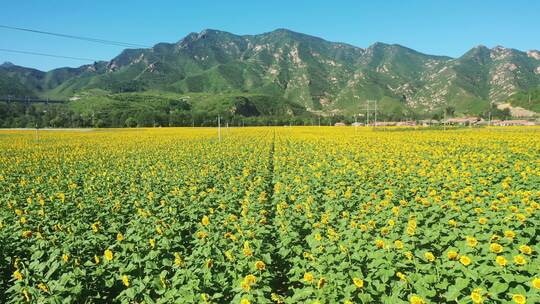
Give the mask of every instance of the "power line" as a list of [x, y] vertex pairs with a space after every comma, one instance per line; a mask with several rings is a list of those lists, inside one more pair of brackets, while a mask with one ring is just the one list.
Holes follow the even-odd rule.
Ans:
[[7, 49], [0, 48], [0, 51], [3, 52], [15, 53], [24, 54], [34, 55], [50, 57], [68, 59], [83, 61], [90, 61], [92, 62], [103, 61], [105, 60], [101, 60], [86, 58], [76, 57], [57, 55], [49, 54], [36, 52]]
[[67, 34], [57, 33], [33, 29], [23, 28], [4, 25], [0, 25], [0, 28], [21, 31], [36, 33], [60, 37], [80, 40], [110, 45], [125, 47], [147, 48], [151, 48], [151, 46], [144, 45], [140, 44], [129, 43], [110, 40], [101, 39], [82, 36], [72, 35]]

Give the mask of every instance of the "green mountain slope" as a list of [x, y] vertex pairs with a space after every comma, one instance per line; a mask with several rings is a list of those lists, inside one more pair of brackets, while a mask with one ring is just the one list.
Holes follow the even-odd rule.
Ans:
[[[127, 49], [108, 62], [100, 62], [75, 68], [63, 68], [45, 72], [9, 65], [0, 67], [0, 94], [28, 94], [57, 98], [88, 97], [96, 90], [117, 94], [131, 92], [132, 99], [138, 93], [152, 91], [181, 95], [194, 93], [204, 97], [208, 105], [219, 99], [213, 95], [240, 96], [263, 96], [281, 106], [288, 104], [301, 105], [305, 110], [317, 113], [357, 113], [366, 107], [366, 100], [378, 100], [380, 113], [396, 118], [413, 113], [424, 116], [439, 113], [445, 108], [452, 107], [459, 113], [476, 115], [487, 109], [490, 103], [512, 102], [512, 96], [521, 92], [540, 88], [540, 53], [536, 51], [524, 52], [499, 46], [491, 49], [483, 46], [476, 47], [458, 58], [427, 55], [402, 46], [377, 43], [365, 49], [341, 43], [330, 42], [319, 38], [283, 29], [279, 29], [268, 33], [242, 36], [216, 30], [205, 30], [199, 33], [192, 33], [176, 43], [160, 43], [149, 49]], [[519, 103], [526, 108], [528, 103]]]

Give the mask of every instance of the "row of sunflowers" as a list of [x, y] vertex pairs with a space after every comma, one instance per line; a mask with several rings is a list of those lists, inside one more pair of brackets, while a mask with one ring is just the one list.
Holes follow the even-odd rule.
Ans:
[[538, 239], [540, 223], [540, 137], [536, 128], [497, 128], [446, 131], [366, 130], [362, 128], [300, 127], [292, 128], [225, 128], [219, 141], [216, 130], [180, 128], [77, 131], [0, 131], [0, 286], [0, 303], [369, 303], [534, 303], [540, 301], [540, 264]]

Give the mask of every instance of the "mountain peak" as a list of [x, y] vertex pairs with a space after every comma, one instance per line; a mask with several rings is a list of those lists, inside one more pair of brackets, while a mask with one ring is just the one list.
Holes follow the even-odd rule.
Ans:
[[476, 46], [472, 49], [475, 50], [488, 50], [490, 49], [486, 46], [482, 44], [480, 44]]
[[214, 29], [203, 29], [198, 35], [200, 36], [207, 35], [224, 34], [231, 34], [227, 32]]
[[0, 67], [2, 67], [6, 68], [16, 66], [12, 63], [7, 61], [5, 62], [4, 63], [0, 65]]
[[276, 33], [286, 33], [288, 34], [293, 33], [297, 34], [298, 33], [291, 30], [284, 28], [278, 28], [274, 30], [271, 32]]
[[369, 49], [384, 48], [388, 47], [391, 45], [386, 43], [380, 42], [376, 42], [374, 43], [368, 47]]

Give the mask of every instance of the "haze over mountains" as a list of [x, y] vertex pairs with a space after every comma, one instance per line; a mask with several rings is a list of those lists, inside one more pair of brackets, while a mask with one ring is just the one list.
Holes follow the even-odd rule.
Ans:
[[[493, 48], [478, 45], [458, 58], [424, 54], [400, 45], [377, 43], [365, 48], [334, 42], [284, 29], [279, 29], [268, 33], [242, 36], [216, 30], [205, 30], [199, 33], [191, 33], [176, 43], [160, 43], [149, 49], [127, 49], [108, 62], [100, 62], [75, 68], [61, 68], [44, 72], [7, 63], [0, 65], [0, 95], [35, 96], [67, 99], [76, 96], [88, 96], [97, 91], [101, 94], [128, 92], [167, 92], [185, 95], [192, 94], [239, 96], [262, 96], [280, 103], [302, 107], [306, 111], [321, 113], [354, 113], [365, 107], [366, 100], [378, 100], [381, 110], [390, 114], [411, 111], [424, 114], [436, 112], [451, 106], [459, 113], [476, 114], [488, 108], [491, 102], [498, 104], [513, 101], [511, 97], [540, 89], [540, 52], [535, 50], [523, 51], [498, 46]], [[537, 110], [540, 102], [529, 98], [527, 102], [520, 101], [518, 105], [528, 109]]]

